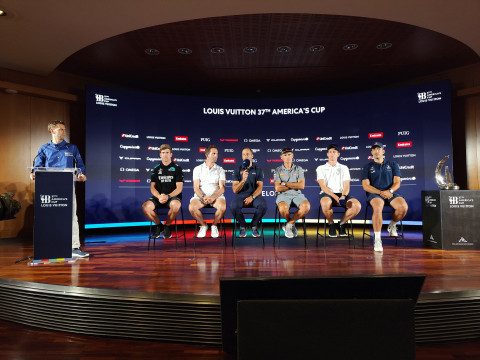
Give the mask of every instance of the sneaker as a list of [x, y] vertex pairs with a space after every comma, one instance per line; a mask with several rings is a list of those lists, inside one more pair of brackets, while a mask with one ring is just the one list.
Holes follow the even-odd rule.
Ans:
[[82, 258], [89, 257], [90, 254], [87, 252], [83, 251], [79, 248], [77, 248], [72, 250], [72, 258]]
[[374, 251], [377, 252], [383, 252], [382, 242], [381, 239], [374, 239]]
[[390, 236], [393, 237], [398, 237], [397, 229], [395, 225], [389, 225], [387, 229], [389, 233]]
[[197, 238], [204, 238], [206, 235], [206, 233], [208, 229], [208, 225], [204, 225], [206, 226], [200, 226], [200, 228], [197, 234]]
[[159, 223], [161, 224], [156, 225], [152, 237], [155, 238], [155, 239], [160, 237], [162, 233], [164, 228], [163, 224]]
[[294, 236], [293, 230], [292, 227], [293, 229], [293, 224], [286, 224], [285, 229], [285, 237], [289, 238], [293, 238]]
[[292, 229], [293, 235], [294, 237], [298, 237], [298, 231], [296, 227], [295, 228], [295, 224], [292, 224]]
[[256, 237], [260, 237], [260, 234], [257, 228], [258, 227], [253, 227], [251, 228], [252, 232], [252, 236], [256, 238]]
[[246, 237], [246, 228], [244, 227], [240, 227], [239, 233], [239, 237]]
[[216, 225], [212, 225], [211, 228], [211, 237], [213, 238], [217, 238], [219, 237], [219, 233], [218, 228]]
[[330, 225], [329, 223], [329, 237], [337, 237], [336, 227], [335, 223], [331, 223]]
[[343, 237], [347, 237], [348, 235], [346, 231], [346, 223], [342, 224], [339, 223], [339, 236]]
[[165, 226], [164, 229], [163, 233], [163, 237], [164, 239], [171, 238], [172, 236], [170, 228], [170, 226]]

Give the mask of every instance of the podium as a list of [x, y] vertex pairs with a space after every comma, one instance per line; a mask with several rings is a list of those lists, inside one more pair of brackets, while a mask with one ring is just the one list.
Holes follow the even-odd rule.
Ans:
[[450, 250], [480, 250], [480, 240], [478, 236], [480, 232], [480, 191], [476, 190], [438, 190], [434, 191], [422, 191], [423, 240], [424, 247], [437, 249]]
[[75, 194], [74, 189], [74, 181], [77, 169], [73, 168], [35, 168], [35, 194], [34, 217], [34, 247], [33, 264], [45, 262], [60, 262], [72, 260], [72, 224], [74, 207], [73, 204]]

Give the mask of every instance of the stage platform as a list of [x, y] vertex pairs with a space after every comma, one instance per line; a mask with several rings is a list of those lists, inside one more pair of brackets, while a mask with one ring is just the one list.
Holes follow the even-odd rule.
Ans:
[[176, 249], [175, 238], [157, 240], [155, 248], [147, 249], [148, 237], [147, 232], [114, 233], [87, 235], [84, 248], [91, 254], [90, 258], [80, 259], [71, 264], [28, 266], [27, 261], [15, 262], [33, 254], [32, 239], [0, 239], [0, 293], [1, 319], [44, 328], [93, 335], [210, 345], [221, 345], [221, 331], [219, 279], [226, 277], [315, 276], [340, 276], [403, 274], [427, 274], [415, 312], [416, 340], [418, 344], [458, 341], [474, 341], [480, 339], [480, 251], [444, 251], [423, 248], [421, 229], [408, 229], [405, 233], [405, 247], [391, 239], [384, 239], [384, 253], [375, 253], [369, 240], [362, 246], [361, 229], [355, 229], [356, 247], [343, 238], [327, 238], [325, 249], [322, 238], [316, 247], [316, 229], [309, 228], [306, 249], [302, 238], [282, 239], [273, 244], [273, 232], [271, 228], [266, 230], [264, 249], [260, 239], [237, 239], [236, 248], [232, 247], [231, 230], [227, 231], [226, 243], [220, 239], [197, 239], [193, 248], [193, 229], [187, 229], [186, 244], [180, 238]]

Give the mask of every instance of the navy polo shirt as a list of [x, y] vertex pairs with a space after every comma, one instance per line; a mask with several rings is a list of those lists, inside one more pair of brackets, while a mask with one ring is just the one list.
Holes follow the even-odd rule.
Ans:
[[372, 161], [364, 166], [362, 170], [362, 180], [369, 179], [371, 185], [381, 191], [389, 189], [393, 184], [393, 180], [394, 176], [401, 177], [399, 166], [397, 162], [384, 159], [383, 163], [381, 164]]
[[[242, 188], [239, 192], [238, 195], [246, 194], [251, 195], [255, 190], [257, 186], [256, 183], [259, 181], [264, 181], [264, 175], [263, 170], [255, 165], [254, 165], [248, 170], [248, 176], [246, 181]], [[242, 167], [240, 167], [234, 171], [233, 176], [233, 181], [241, 181], [243, 177], [243, 171]]]

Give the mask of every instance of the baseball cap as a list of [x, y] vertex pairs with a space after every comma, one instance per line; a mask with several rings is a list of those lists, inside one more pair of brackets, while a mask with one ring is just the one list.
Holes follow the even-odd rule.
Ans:
[[384, 145], [380, 142], [374, 142], [374, 143], [371, 147], [372, 151], [375, 147], [379, 147], [383, 149], [384, 147]]
[[281, 153], [282, 155], [286, 153], [292, 152], [293, 154], [293, 152], [292, 148], [288, 147], [284, 147], [286, 148], [283, 148]]
[[327, 148], [327, 153], [328, 151], [328, 150], [332, 149], [332, 148], [338, 151], [339, 151], [339, 148], [337, 144], [329, 144]]

